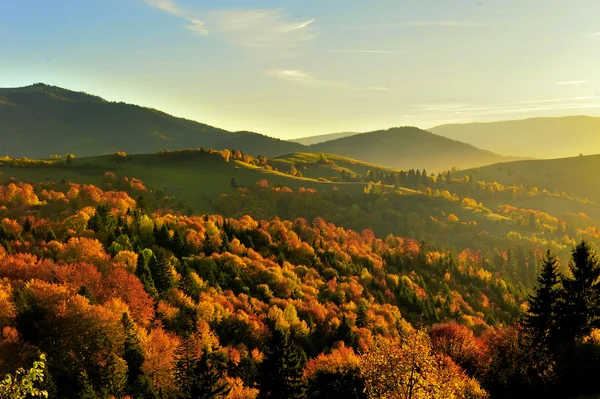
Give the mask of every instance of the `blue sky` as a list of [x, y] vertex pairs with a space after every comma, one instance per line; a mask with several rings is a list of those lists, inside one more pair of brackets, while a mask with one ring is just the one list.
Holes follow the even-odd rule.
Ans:
[[97, 94], [109, 100], [135, 103], [232, 130], [252, 130], [283, 138], [290, 138], [342, 131], [365, 131], [402, 125], [414, 125], [425, 128], [444, 123], [517, 119], [532, 116], [586, 114], [600, 116], [600, 0], [297, 0], [293, 1], [255, 0], [0, 0], [0, 87], [15, 87], [41, 82]]

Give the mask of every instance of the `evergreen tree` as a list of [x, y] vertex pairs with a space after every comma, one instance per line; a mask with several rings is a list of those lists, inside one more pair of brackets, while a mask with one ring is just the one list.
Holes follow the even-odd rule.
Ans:
[[155, 286], [149, 266], [149, 259], [153, 256], [151, 251], [149, 249], [139, 253], [135, 273], [142, 283], [146, 291], [149, 295], [155, 299], [159, 298], [158, 297], [158, 292]]
[[140, 340], [135, 331], [135, 325], [127, 313], [123, 313], [121, 321], [125, 334], [125, 338], [123, 350], [123, 358], [126, 362], [128, 367], [127, 374], [127, 383], [128, 387], [133, 387], [142, 374], [142, 365], [145, 358], [143, 349]]
[[148, 207], [145, 198], [141, 195], [140, 195], [137, 200], [136, 203], [136, 210], [141, 214], [146, 214], [148, 211]]
[[168, 227], [166, 223], [163, 223], [161, 228], [159, 230], [155, 224], [154, 235], [156, 241], [156, 245], [163, 248], [168, 249], [171, 247], [171, 238], [170, 236]]
[[153, 281], [158, 293], [162, 293], [175, 286], [175, 277], [173, 271], [173, 266], [171, 263], [170, 258], [172, 257], [171, 253], [161, 248], [155, 248], [153, 255], [149, 258], [148, 267], [152, 276]]
[[173, 237], [171, 241], [170, 248], [177, 257], [180, 258], [186, 255], [187, 251], [186, 244], [182, 236], [179, 232], [178, 230], [175, 230]]
[[588, 335], [594, 327], [598, 326], [599, 317], [599, 295], [600, 285], [598, 281], [600, 274], [600, 268], [596, 255], [587, 242], [582, 241], [572, 250], [572, 259], [569, 266], [572, 276], [563, 279], [562, 303], [560, 314], [559, 330], [563, 338], [568, 341]]
[[307, 397], [305, 393], [306, 389], [303, 379], [303, 373], [307, 360], [305, 352], [289, 335], [275, 328], [268, 343], [267, 357], [261, 365], [261, 372], [259, 378], [260, 391], [259, 398], [279, 398], [299, 399]]
[[555, 335], [557, 331], [557, 313], [560, 296], [560, 283], [561, 275], [558, 269], [558, 260], [549, 249], [543, 261], [542, 269], [538, 279], [538, 284], [529, 300], [530, 309], [525, 319], [525, 324], [530, 333], [534, 343], [544, 345], [555, 340]]
[[342, 317], [340, 325], [337, 330], [336, 335], [336, 339], [344, 342], [348, 346], [354, 347], [357, 342], [357, 334], [353, 331], [352, 326], [350, 322], [347, 318], [345, 314]]
[[26, 232], [30, 232], [32, 229], [32, 225], [31, 221], [29, 217], [26, 217], [23, 224], [23, 231]]
[[225, 397], [228, 395], [231, 389], [225, 379], [227, 362], [226, 356], [221, 351], [212, 351], [207, 348], [199, 348], [196, 337], [193, 335], [184, 340], [177, 353], [175, 376], [180, 388], [179, 399], [207, 399]]
[[358, 305], [357, 311], [356, 324], [357, 327], [362, 328], [367, 327], [368, 323], [367, 309], [368, 309], [366, 304], [361, 300]]

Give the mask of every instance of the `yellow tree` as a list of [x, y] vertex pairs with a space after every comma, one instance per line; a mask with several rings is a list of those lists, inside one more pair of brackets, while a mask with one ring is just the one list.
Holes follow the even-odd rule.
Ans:
[[462, 372], [450, 359], [439, 356], [433, 352], [429, 338], [424, 331], [410, 330], [402, 333], [398, 343], [392, 343], [381, 340], [361, 356], [360, 373], [365, 382], [366, 393], [369, 398], [390, 399], [438, 399], [487, 398], [487, 393], [480, 388], [477, 382], [465, 376]]

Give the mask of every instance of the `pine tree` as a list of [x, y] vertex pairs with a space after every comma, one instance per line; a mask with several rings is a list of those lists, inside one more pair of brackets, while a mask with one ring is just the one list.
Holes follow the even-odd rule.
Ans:
[[534, 342], [544, 346], [556, 339], [555, 335], [557, 331], [557, 313], [560, 296], [560, 286], [561, 274], [558, 269], [558, 260], [549, 249], [543, 261], [542, 269], [538, 279], [538, 284], [529, 300], [530, 309], [525, 319], [525, 324], [529, 331]]
[[225, 355], [219, 351], [212, 351], [207, 348], [200, 348], [196, 338], [193, 334], [184, 340], [177, 353], [175, 376], [180, 388], [179, 399], [205, 399], [225, 397], [228, 395], [231, 389], [225, 379], [227, 360]]
[[275, 328], [269, 341], [267, 353], [267, 358], [261, 365], [261, 371], [259, 379], [260, 391], [259, 398], [278, 398], [301, 399], [306, 397], [305, 393], [306, 389], [303, 379], [303, 373], [307, 360], [305, 352], [289, 335]]
[[127, 374], [127, 381], [128, 387], [133, 387], [142, 374], [142, 365], [145, 358], [143, 349], [140, 340], [135, 331], [135, 325], [127, 313], [123, 313], [121, 321], [125, 334], [125, 338], [123, 350], [123, 359], [126, 361], [128, 369]]
[[368, 323], [367, 307], [365, 303], [361, 300], [358, 305], [357, 311], [356, 324], [357, 328], [362, 328], [367, 327]]
[[186, 255], [187, 251], [186, 244], [182, 236], [179, 232], [178, 230], [175, 230], [173, 237], [171, 241], [170, 248], [177, 257], [180, 258]]
[[600, 268], [596, 255], [587, 242], [583, 241], [572, 250], [572, 259], [569, 265], [572, 277], [563, 278], [562, 305], [560, 311], [560, 322], [559, 327], [562, 337], [568, 341], [588, 335], [594, 327], [598, 326], [600, 297], [599, 295], [600, 285], [598, 281], [600, 276]]
[[146, 250], [149, 254], [148, 258], [146, 257], [144, 252], [139, 253], [135, 273], [142, 283], [146, 291], [152, 298], [157, 299], [158, 297], [158, 292], [155, 286], [149, 266], [148, 267], [150, 257], [152, 256], [152, 252], [150, 250]]
[[155, 248], [154, 254], [149, 258], [148, 267], [151, 273], [153, 281], [158, 293], [162, 293], [175, 286], [175, 277], [173, 271], [173, 266], [170, 262], [170, 257], [171, 253], [161, 248]]

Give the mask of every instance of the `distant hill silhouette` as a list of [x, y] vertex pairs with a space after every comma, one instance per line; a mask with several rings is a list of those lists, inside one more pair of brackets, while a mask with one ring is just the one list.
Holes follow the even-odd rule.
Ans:
[[272, 156], [302, 150], [301, 145], [253, 133], [235, 133], [193, 121], [175, 117], [153, 109], [118, 102], [109, 102], [99, 97], [39, 83], [28, 87], [9, 89], [0, 89], [0, 156], [43, 158], [55, 154], [73, 153], [77, 156], [90, 156], [124, 151], [128, 153], [150, 153], [167, 148], [172, 150], [198, 147], [233, 148], [251, 153]]
[[415, 128], [407, 127], [354, 135], [308, 146], [251, 132], [232, 132], [197, 122], [172, 116], [160, 111], [120, 102], [110, 102], [96, 96], [39, 83], [28, 87], [7, 89], [0, 89], [0, 156], [46, 158], [53, 154], [73, 153], [78, 157], [102, 155], [122, 151], [132, 154], [152, 153], [166, 149], [172, 150], [203, 147], [207, 148], [240, 150], [250, 155], [279, 156], [285, 154], [304, 152], [331, 153], [393, 168], [425, 168], [432, 172], [449, 169], [453, 167], [468, 168], [508, 160], [496, 154], [486, 151]]
[[569, 116], [565, 117], [529, 118], [531, 119], [485, 123], [454, 124], [437, 126], [428, 130], [436, 134], [460, 141], [467, 142], [477, 147], [500, 153], [526, 157], [543, 158], [552, 158], [576, 156], [582, 153], [586, 155], [600, 153], [600, 118], [585, 116]]
[[459, 168], [466, 168], [490, 164], [511, 159], [491, 152], [482, 150], [468, 144], [453, 140], [413, 127], [400, 127], [391, 129], [359, 134], [307, 147], [310, 152], [320, 152], [336, 154], [399, 169], [417, 168], [421, 169], [425, 168], [430, 172], [436, 172], [450, 169], [455, 166]]
[[360, 133], [354, 132], [342, 132], [340, 133], [335, 133], [320, 135], [306, 137], [294, 139], [290, 140], [290, 141], [298, 143], [305, 145], [310, 145], [317, 144], [325, 142], [355, 135]]

